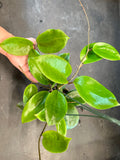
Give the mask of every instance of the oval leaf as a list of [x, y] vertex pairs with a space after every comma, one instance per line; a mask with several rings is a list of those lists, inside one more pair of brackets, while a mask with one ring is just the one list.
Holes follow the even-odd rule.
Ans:
[[120, 60], [120, 54], [119, 53], [114, 47], [107, 43], [101, 42], [97, 42], [93, 47], [93, 51], [99, 56], [105, 59], [113, 61]]
[[54, 53], [58, 52], [63, 49], [66, 45], [69, 38], [62, 30], [56, 29], [58, 30], [54, 29], [49, 29], [39, 35], [38, 36], [36, 40], [38, 45], [39, 50], [44, 53]]
[[38, 117], [36, 118], [43, 122], [46, 122], [45, 111], [45, 109], [43, 109], [43, 110], [36, 114], [35, 113], [35, 117]]
[[36, 64], [36, 60], [38, 57], [39, 56], [37, 52], [33, 50], [31, 50], [29, 54], [28, 61], [29, 68], [31, 73], [38, 82], [44, 85], [47, 85], [51, 83], [50, 80], [49, 80], [44, 76], [40, 70], [40, 67], [39, 69], [37, 62]]
[[46, 112], [45, 110], [46, 116], [46, 118], [48, 125], [53, 125], [59, 122], [65, 115], [67, 111], [67, 103], [66, 99], [63, 94], [56, 90], [55, 90], [51, 92], [48, 96], [45, 103]]
[[74, 84], [76, 88], [83, 100], [91, 106], [97, 109], [108, 109], [116, 106], [120, 104], [117, 101], [115, 96], [114, 96], [112, 92], [111, 92], [107, 89], [101, 84], [94, 79], [90, 77], [86, 76], [79, 76], [81, 77], [77, 77], [74, 81]]
[[66, 122], [65, 122], [64, 118], [62, 119], [56, 124], [57, 132], [62, 135], [65, 136], [66, 136], [67, 130], [66, 126]]
[[[73, 104], [73, 106], [76, 106], [81, 105], [75, 102], [71, 99], [72, 98], [83, 104], [85, 104], [85, 102], [80, 96], [78, 92], [79, 91], [73, 91], [67, 94], [67, 97], [68, 95], [67, 100], [68, 102], [72, 102], [71, 105]], [[69, 98], [69, 97], [70, 97], [71, 98]]]
[[[89, 48], [90, 50], [87, 55], [84, 62], [82, 63], [85, 64], [96, 62], [104, 58], [99, 57], [101, 56], [96, 55], [94, 51], [93, 52], [93, 47], [95, 44], [96, 43], [92, 43], [90, 44], [89, 44]], [[80, 61], [82, 61], [87, 52], [88, 46], [88, 45], [86, 46], [82, 49], [82, 50], [80, 54]]]
[[[79, 120], [79, 116], [73, 116], [69, 115], [71, 116], [67, 115], [65, 116], [65, 120], [67, 127], [67, 129], [71, 129], [76, 127], [78, 124]], [[79, 114], [77, 110], [73, 105], [69, 104], [68, 105], [68, 109], [67, 114], [76, 114], [74, 115]]]
[[51, 131], [47, 131], [43, 133], [43, 136], [42, 143], [45, 149], [49, 151], [49, 152], [56, 153], [60, 153], [66, 151], [68, 147], [69, 141], [70, 143], [71, 138], [65, 137], [61, 135], [55, 131], [49, 130]]
[[36, 119], [35, 114], [36, 114], [41, 111], [44, 107], [46, 98], [48, 96], [49, 92], [47, 91], [41, 91], [37, 93], [33, 96], [32, 97], [26, 104], [23, 110], [21, 120], [22, 118], [22, 123], [26, 123], [31, 121], [35, 119]]
[[70, 62], [70, 53], [62, 53], [57, 56], [59, 56], [63, 58], [67, 61]]
[[50, 54], [51, 55], [43, 55], [39, 57], [36, 60], [35, 58], [35, 62], [38, 66], [43, 75], [45, 76], [52, 81], [57, 83], [64, 84], [68, 83], [67, 78], [71, 73], [72, 71], [71, 65], [65, 60], [62, 58], [58, 56]]
[[33, 42], [30, 41], [30, 40], [20, 37], [13, 37], [9, 38], [5, 40], [1, 43], [0, 42], [0, 47], [8, 53], [14, 55], [19, 56], [28, 55], [31, 49], [33, 49]]
[[23, 95], [23, 100], [24, 106], [30, 98], [35, 94], [39, 91], [38, 90], [36, 86], [37, 85], [31, 84], [29, 84], [25, 89]]

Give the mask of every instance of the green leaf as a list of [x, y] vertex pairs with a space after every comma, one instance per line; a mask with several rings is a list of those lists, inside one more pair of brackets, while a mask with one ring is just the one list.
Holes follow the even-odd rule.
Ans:
[[[85, 64], [96, 62], [104, 58], [99, 57], [101, 56], [96, 55], [94, 51], [93, 52], [93, 47], [95, 44], [96, 43], [92, 43], [90, 44], [89, 44], [89, 48], [90, 50], [87, 55], [84, 62], [82, 63]], [[80, 54], [80, 61], [82, 61], [86, 54], [87, 53], [88, 45], [86, 46], [82, 49], [82, 50]]]
[[39, 57], [36, 60], [35, 58], [35, 62], [38, 66], [43, 75], [45, 76], [52, 81], [57, 83], [64, 84], [68, 83], [67, 78], [70, 74], [71, 74], [72, 70], [71, 66], [67, 61], [60, 57], [55, 55], [50, 54], [48, 55], [43, 55]]
[[71, 138], [65, 137], [61, 135], [55, 131], [49, 130], [51, 131], [47, 131], [43, 133], [43, 136], [42, 143], [45, 149], [49, 151], [49, 152], [56, 153], [60, 153], [66, 151], [68, 147], [69, 141], [70, 143]]
[[63, 49], [66, 45], [69, 38], [62, 30], [56, 29], [49, 29], [44, 32], [38, 35], [37, 39], [36, 39], [38, 46], [39, 50], [44, 53], [54, 53], [58, 52]]
[[64, 118], [60, 120], [56, 125], [56, 126], [58, 133], [64, 136], [66, 136], [67, 130], [66, 126], [66, 122], [65, 122]]
[[67, 94], [69, 97], [71, 97], [71, 98], [70, 98], [67, 97], [67, 101], [70, 102], [72, 102], [71, 105], [73, 104], [73, 106], [77, 106], [81, 104], [75, 102], [71, 99], [72, 98], [76, 100], [81, 103], [84, 104], [85, 104], [85, 102], [80, 96], [78, 92], [79, 91], [73, 91]]
[[22, 123], [26, 123], [31, 121], [35, 119], [36, 119], [35, 114], [36, 114], [41, 111], [44, 107], [46, 98], [48, 96], [49, 92], [47, 91], [41, 91], [37, 93], [33, 96], [32, 97], [26, 104], [23, 110], [21, 120], [22, 118]]
[[36, 118], [43, 122], [46, 122], [45, 111], [45, 109], [43, 109], [43, 110], [36, 114], [35, 113], [35, 117], [38, 117]]
[[82, 99], [91, 106], [97, 109], [102, 109], [100, 110], [107, 109], [108, 109], [116, 106], [120, 104], [118, 103], [116, 98], [113, 94], [112, 92], [111, 92], [107, 89], [101, 84], [94, 79], [90, 77], [86, 76], [79, 76], [81, 77], [77, 77], [74, 81], [74, 84]]
[[93, 47], [93, 51], [99, 56], [105, 59], [113, 61], [120, 60], [120, 54], [119, 53], [114, 47], [107, 43], [101, 42], [97, 42]]
[[45, 103], [46, 112], [45, 110], [46, 116], [46, 118], [48, 125], [53, 125], [59, 122], [65, 115], [67, 111], [67, 103], [66, 99], [63, 94], [56, 90], [55, 90], [51, 92], [48, 96]]
[[[71, 129], [76, 127], [77, 126], [79, 121], [79, 117], [77, 116], [70, 116], [66, 115], [65, 117], [65, 121], [67, 126], [67, 129]], [[68, 105], [68, 109], [67, 114], [79, 114], [77, 110], [73, 105], [69, 104]]]
[[5, 40], [1, 43], [0, 42], [0, 47], [8, 53], [10, 54], [19, 56], [28, 55], [31, 49], [33, 49], [33, 42], [30, 41], [30, 40], [20, 37], [13, 37], [9, 38]]
[[37, 85], [31, 84], [29, 84], [25, 89], [23, 95], [23, 100], [24, 106], [30, 98], [35, 94], [39, 91], [38, 90], [36, 86]]
[[24, 109], [24, 103], [22, 101], [18, 103], [17, 106], [19, 108], [22, 110]]
[[70, 62], [70, 53], [62, 53], [57, 56], [59, 56], [63, 58], [67, 61]]
[[44, 85], [47, 85], [51, 83], [50, 80], [47, 79], [42, 73], [38, 66], [38, 65], [35, 60], [40, 56], [37, 51], [33, 50], [31, 50], [29, 54], [28, 61], [29, 68], [31, 73], [38, 82]]

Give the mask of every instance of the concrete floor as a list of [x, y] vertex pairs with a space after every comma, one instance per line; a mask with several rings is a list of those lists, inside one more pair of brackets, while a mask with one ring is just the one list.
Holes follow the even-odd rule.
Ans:
[[[71, 38], [68, 43], [63, 52], [71, 52], [71, 62], [74, 72], [76, 69], [76, 64], [79, 64], [79, 55], [80, 51], [87, 43], [87, 23], [83, 12], [77, 0], [53, 0], [49, 1], [45, 0], [0, 0], [3, 5], [0, 8], [0, 25], [7, 29], [10, 32], [17, 36], [31, 37], [37, 37], [38, 32], [42, 32], [49, 28], [58, 28], [64, 30]], [[16, 106], [17, 102], [22, 101], [22, 94], [25, 87], [29, 82], [18, 70], [14, 68], [4, 56], [0, 55], [0, 160], [38, 160], [37, 143], [38, 138], [43, 126], [44, 125], [37, 120], [27, 124], [21, 124], [21, 111]], [[48, 152], [42, 147], [42, 160], [120, 160], [120, 127], [117, 126], [109, 122], [103, 120], [86, 118], [81, 118], [81, 125], [72, 130], [68, 130], [68, 137], [72, 137], [72, 140], [68, 149], [67, 152], [60, 154], [52, 154]], [[89, 17], [91, 27], [90, 36], [90, 42], [102, 41], [110, 43], [120, 51], [120, 47], [119, 42], [120, 42], [119, 5], [120, 4], [118, 0], [83, 0]], [[120, 62], [112, 62], [103, 60], [93, 64], [85, 65], [80, 71], [79, 75], [87, 75], [96, 79], [113, 92], [120, 103]], [[105, 111], [108, 114], [119, 119], [120, 119], [120, 107]]]

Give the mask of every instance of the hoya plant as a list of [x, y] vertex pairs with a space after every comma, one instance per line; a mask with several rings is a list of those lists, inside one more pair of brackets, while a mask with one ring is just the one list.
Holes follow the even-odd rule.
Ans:
[[[120, 105], [116, 98], [114, 94], [93, 78], [86, 75], [76, 76], [82, 66], [89, 63], [93, 63], [105, 59], [111, 61], [120, 61], [120, 55], [116, 49], [111, 45], [107, 43], [103, 42], [96, 42], [88, 44], [81, 50], [80, 55], [80, 64], [76, 72], [72, 75], [72, 68], [70, 64], [70, 53], [64, 53], [58, 54], [66, 45], [69, 39], [68, 35], [65, 34], [62, 30], [58, 29], [49, 29], [44, 32], [38, 35], [36, 39], [37, 43], [37, 48], [33, 48], [33, 43], [27, 39], [20, 37], [15, 37], [9, 38], [0, 43], [0, 47], [10, 54], [19, 56], [28, 55], [28, 63], [30, 71], [35, 78], [38, 82], [38, 84], [34, 84], [31, 82], [25, 89], [23, 94], [23, 98], [22, 102], [18, 103], [18, 107], [21, 108], [22, 112], [21, 119], [22, 123], [27, 123], [37, 119], [45, 124], [38, 141], [39, 160], [41, 160], [40, 149], [40, 141], [42, 137], [42, 144], [47, 151], [54, 153], [60, 153], [66, 151], [71, 140], [71, 138], [67, 137], [67, 130], [72, 129], [78, 125], [80, 116], [85, 116], [104, 119], [116, 124], [120, 126], [120, 121], [101, 112], [98, 110], [104, 110], [112, 108]], [[46, 126], [55, 126], [55, 130], [49, 130], [45, 131]], [[73, 84], [75, 89], [69, 90], [65, 87], [72, 84]], [[91, 114], [83, 114], [82, 110], [87, 110]], [[43, 87], [42, 90], [39, 90], [39, 85]], [[82, 109], [79, 113], [78, 108]]]

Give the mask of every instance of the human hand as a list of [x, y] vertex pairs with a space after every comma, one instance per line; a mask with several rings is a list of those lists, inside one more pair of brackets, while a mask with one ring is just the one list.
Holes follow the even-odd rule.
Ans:
[[[17, 56], [9, 54], [6, 52], [0, 47], [0, 53], [6, 56], [13, 65], [17, 68], [31, 81], [35, 83], [37, 83], [37, 81], [32, 75], [29, 70], [28, 64], [27, 60], [28, 62], [28, 56]], [[0, 25], [0, 43], [6, 39], [12, 37], [14, 37], [14, 35], [13, 35], [6, 30], [2, 27]], [[29, 40], [33, 42], [34, 48], [36, 44], [36, 40], [33, 38], [28, 38]]]
[[[32, 76], [32, 75], [29, 70], [28, 63], [28, 55], [22, 56], [17, 56], [9, 54], [6, 52], [5, 55], [14, 66], [18, 69], [31, 81], [35, 83], [39, 82]], [[36, 40], [33, 38], [26, 38], [33, 42], [34, 48], [36, 44]]]

